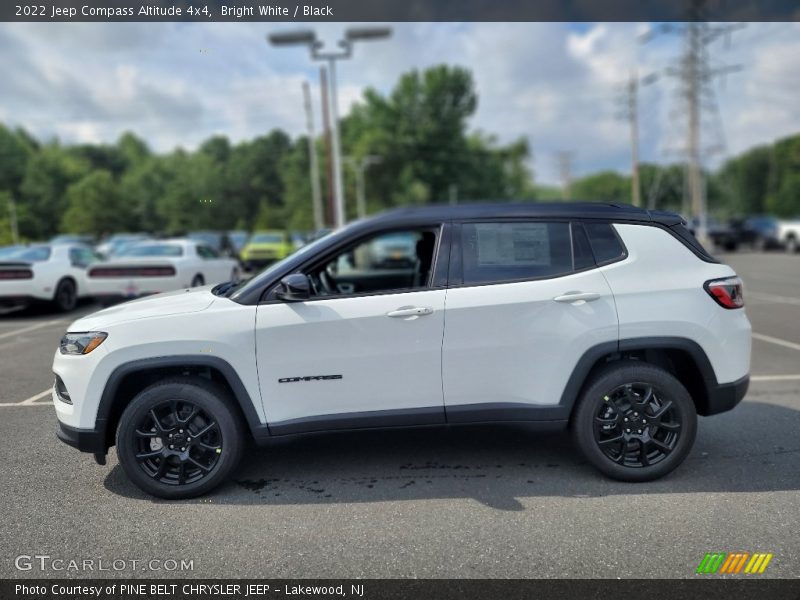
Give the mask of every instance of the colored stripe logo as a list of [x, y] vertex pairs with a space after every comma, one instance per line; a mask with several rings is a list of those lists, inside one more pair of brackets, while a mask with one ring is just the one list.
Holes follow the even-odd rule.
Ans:
[[741, 552], [729, 553], [718, 552], [714, 553], [706, 553], [703, 559], [697, 568], [696, 574], [763, 574], [773, 557], [773, 553], [757, 553]]

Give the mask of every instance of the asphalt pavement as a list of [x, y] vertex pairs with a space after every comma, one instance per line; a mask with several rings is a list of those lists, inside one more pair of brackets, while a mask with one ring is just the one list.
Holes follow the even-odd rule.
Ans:
[[747, 310], [754, 329], [752, 383], [744, 403], [729, 413], [701, 419], [695, 447], [684, 465], [663, 480], [640, 485], [609, 481], [584, 462], [565, 435], [538, 436], [521, 427], [468, 428], [316, 435], [250, 451], [235, 477], [215, 493], [194, 501], [166, 502], [147, 497], [126, 480], [112, 450], [106, 467], [55, 439], [56, 418], [49, 398], [51, 358], [70, 320], [99, 307], [84, 303], [70, 316], [34, 310], [0, 317], [0, 436], [3, 455], [0, 577], [164, 576], [294, 578], [349, 577], [692, 577], [705, 552], [770, 552], [775, 555], [763, 577], [798, 577], [800, 566], [800, 255], [741, 253], [722, 257], [745, 279]]

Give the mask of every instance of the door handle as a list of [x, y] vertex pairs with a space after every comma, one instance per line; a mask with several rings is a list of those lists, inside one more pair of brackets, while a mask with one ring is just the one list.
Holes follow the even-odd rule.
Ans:
[[595, 292], [569, 292], [553, 298], [554, 301], [564, 303], [572, 303], [582, 301], [588, 302], [596, 300], [600, 298], [600, 294]]
[[432, 314], [434, 312], [432, 308], [428, 307], [407, 307], [405, 308], [400, 308], [386, 313], [386, 316], [393, 318], [411, 318], [428, 315]]

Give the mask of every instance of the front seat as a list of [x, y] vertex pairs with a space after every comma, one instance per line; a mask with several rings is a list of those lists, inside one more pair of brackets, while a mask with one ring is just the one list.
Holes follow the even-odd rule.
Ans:
[[415, 251], [417, 260], [416, 271], [414, 277], [414, 287], [417, 288], [427, 285], [433, 261], [433, 255], [435, 247], [435, 234], [431, 232], [423, 232], [421, 238], [416, 243]]

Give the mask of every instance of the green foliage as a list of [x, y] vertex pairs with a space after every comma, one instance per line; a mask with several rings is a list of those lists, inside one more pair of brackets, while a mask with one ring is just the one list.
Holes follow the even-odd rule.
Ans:
[[50, 143], [31, 156], [27, 162], [24, 176], [20, 188], [21, 198], [18, 204], [20, 233], [29, 239], [46, 239], [58, 233], [60, 220], [67, 208], [66, 192], [68, 187], [83, 177], [90, 169], [89, 164], [82, 158], [71, 153], [56, 143]]
[[120, 189], [110, 172], [105, 170], [96, 170], [86, 175], [77, 182], [69, 186], [66, 195], [68, 206], [62, 220], [62, 226], [64, 230], [78, 233], [91, 234], [98, 236], [122, 229], [130, 221], [129, 208], [123, 201]]
[[589, 200], [631, 203], [631, 187], [630, 178], [613, 171], [603, 171], [577, 180], [571, 187], [571, 197], [580, 200]]
[[[370, 167], [366, 175], [367, 211], [372, 212], [392, 206], [468, 200], [517, 199], [533, 198], [532, 175], [527, 164], [529, 153], [527, 141], [522, 139], [505, 146], [498, 145], [494, 137], [480, 133], [468, 134], [468, 120], [475, 112], [478, 100], [471, 73], [463, 68], [441, 65], [422, 72], [413, 71], [402, 76], [393, 90], [386, 97], [371, 89], [365, 92], [363, 102], [355, 106], [342, 128], [345, 151], [355, 158], [371, 155], [380, 157], [380, 162]], [[355, 177], [351, 169], [346, 172], [347, 198], [354, 198]], [[350, 202], [349, 215], [354, 217], [355, 205]]]

